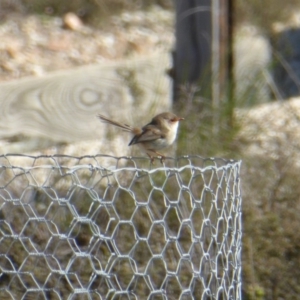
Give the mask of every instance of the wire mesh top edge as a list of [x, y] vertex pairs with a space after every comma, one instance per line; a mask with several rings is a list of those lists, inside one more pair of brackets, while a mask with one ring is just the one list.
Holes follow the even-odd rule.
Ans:
[[69, 169], [78, 168], [87, 168], [85, 167], [106, 169], [112, 171], [122, 169], [140, 169], [149, 172], [149, 171], [171, 169], [180, 171], [183, 168], [196, 168], [201, 170], [210, 169], [219, 169], [240, 166], [241, 161], [238, 160], [214, 157], [210, 157], [206, 158], [199, 155], [186, 155], [173, 158], [168, 156], [163, 163], [158, 159], [151, 165], [149, 158], [141, 157], [124, 156], [118, 157], [104, 154], [77, 156], [73, 156], [64, 154], [46, 155], [31, 155], [10, 153], [1, 155], [0, 156], [0, 167], [26, 168], [65, 168]]

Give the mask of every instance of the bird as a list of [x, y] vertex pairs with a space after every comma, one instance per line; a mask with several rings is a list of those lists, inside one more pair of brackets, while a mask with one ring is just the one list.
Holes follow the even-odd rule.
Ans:
[[178, 127], [180, 121], [184, 120], [184, 118], [176, 116], [176, 115], [170, 112], [164, 112], [157, 115], [147, 124], [141, 128], [135, 127], [112, 120], [102, 114], [98, 114], [98, 116], [102, 122], [121, 128], [123, 131], [130, 132], [133, 136], [133, 137], [127, 146], [131, 146], [137, 144], [149, 157], [152, 164], [156, 156], [162, 157], [160, 158], [161, 164], [165, 160], [165, 156], [157, 151], [169, 146], [172, 145], [175, 140], [177, 135]]

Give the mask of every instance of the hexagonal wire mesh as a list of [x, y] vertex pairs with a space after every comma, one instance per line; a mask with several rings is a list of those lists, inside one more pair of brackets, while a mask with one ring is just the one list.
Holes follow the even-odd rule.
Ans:
[[1, 155], [0, 160], [0, 299], [241, 299], [241, 198], [239, 184], [239, 174], [240, 162], [190, 156], [169, 159], [162, 165], [156, 161], [157, 167], [150, 167], [147, 159], [139, 158], [113, 157], [104, 155], [75, 157], [61, 155], [47, 156]]

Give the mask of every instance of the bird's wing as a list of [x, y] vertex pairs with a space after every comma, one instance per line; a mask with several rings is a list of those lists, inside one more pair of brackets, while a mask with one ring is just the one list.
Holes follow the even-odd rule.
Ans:
[[155, 126], [151, 125], [147, 125], [143, 127], [143, 130], [141, 134], [137, 135], [135, 135], [129, 144], [129, 146], [135, 144], [142, 142], [151, 141], [159, 139], [164, 137], [164, 134]]

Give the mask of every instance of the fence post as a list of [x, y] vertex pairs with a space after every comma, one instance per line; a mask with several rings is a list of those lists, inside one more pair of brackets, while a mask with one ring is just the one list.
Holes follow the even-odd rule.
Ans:
[[180, 88], [187, 84], [194, 84], [200, 87], [200, 96], [212, 99], [213, 106], [218, 108], [221, 101], [233, 101], [233, 49], [233, 19], [234, 9], [233, 0], [176, 0], [176, 43], [173, 58], [174, 79], [173, 84], [173, 102], [185, 100], [180, 98]]

